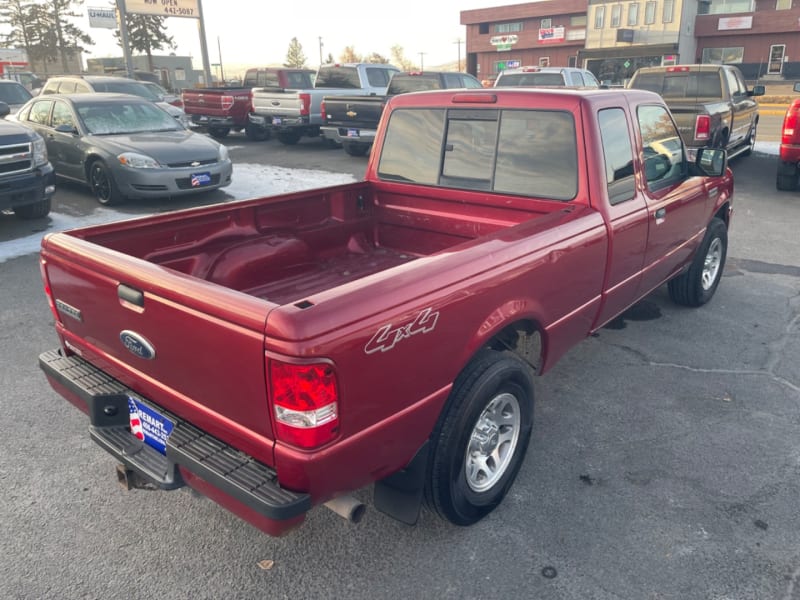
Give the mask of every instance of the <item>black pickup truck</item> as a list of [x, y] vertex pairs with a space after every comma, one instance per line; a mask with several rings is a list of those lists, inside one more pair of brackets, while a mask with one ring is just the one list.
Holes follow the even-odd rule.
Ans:
[[325, 138], [341, 144], [345, 151], [352, 156], [363, 156], [369, 151], [375, 136], [376, 130], [387, 101], [392, 96], [404, 93], [428, 90], [454, 88], [482, 88], [481, 84], [474, 76], [460, 72], [427, 71], [417, 71], [404, 73], [396, 73], [389, 82], [386, 95], [382, 96], [325, 96], [322, 102], [322, 117], [323, 125], [320, 129]]
[[691, 160], [699, 147], [710, 147], [727, 149], [729, 157], [750, 154], [755, 144], [759, 116], [757, 103], [753, 97], [765, 94], [764, 85], [756, 85], [749, 91], [739, 69], [732, 65], [697, 64], [640, 68], [636, 71], [626, 87], [653, 91], [661, 95], [674, 117]]
[[5, 102], [0, 102], [0, 210], [12, 209], [17, 217], [26, 219], [44, 217], [50, 212], [52, 197], [55, 191], [55, 176], [53, 167], [49, 162], [45, 143], [42, 137], [30, 129], [16, 122], [4, 120], [11, 110]]

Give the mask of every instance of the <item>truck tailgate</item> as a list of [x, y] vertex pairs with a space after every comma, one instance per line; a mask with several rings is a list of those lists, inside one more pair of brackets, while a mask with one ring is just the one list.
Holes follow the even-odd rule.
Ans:
[[385, 105], [385, 97], [355, 96], [357, 97], [328, 97], [324, 98], [327, 122], [332, 125], [347, 127], [368, 127], [375, 128], [379, 121]]
[[246, 440], [243, 449], [271, 465], [271, 442], [273, 438], [267, 400], [264, 357], [264, 332], [267, 315], [274, 305], [230, 289], [194, 280], [188, 276], [64, 234], [53, 234], [43, 243], [42, 260], [59, 316], [56, 326], [66, 346], [158, 405], [225, 440]]
[[303, 105], [298, 91], [278, 88], [269, 88], [269, 91], [259, 91], [259, 89], [254, 89], [252, 98], [253, 112], [260, 115], [273, 116], [300, 115]]
[[198, 114], [210, 116], [226, 116], [230, 114], [235, 104], [244, 105], [250, 103], [250, 94], [249, 90], [243, 90], [233, 91], [229, 90], [209, 91], [201, 91], [185, 90], [182, 95], [184, 106], [184, 111], [188, 114]]

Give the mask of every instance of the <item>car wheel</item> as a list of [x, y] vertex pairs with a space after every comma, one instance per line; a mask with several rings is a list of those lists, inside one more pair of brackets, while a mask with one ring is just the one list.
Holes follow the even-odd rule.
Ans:
[[122, 200], [122, 196], [110, 171], [106, 164], [101, 160], [96, 160], [89, 166], [89, 180], [90, 186], [95, 197], [100, 204], [106, 206], [118, 203]]
[[229, 135], [230, 131], [230, 127], [213, 127], [208, 127], [208, 134], [217, 139], [224, 139]]
[[348, 142], [343, 142], [343, 147], [345, 151], [348, 155], [357, 157], [364, 156], [368, 153], [369, 149], [369, 145], [367, 144]]
[[757, 132], [757, 122], [753, 122], [749, 135], [747, 144], [747, 148], [742, 152], [742, 156], [747, 156], [751, 155], [755, 147]]
[[677, 304], [694, 307], [698, 307], [708, 302], [713, 296], [723, 273], [726, 257], [728, 240], [727, 235], [727, 227], [721, 219], [715, 217], [711, 221], [688, 270], [668, 281], [668, 287], [670, 298]]
[[13, 210], [16, 216], [23, 219], [29, 219], [40, 218], [48, 215], [51, 209], [51, 198], [45, 198], [47, 199], [31, 204], [13, 207]]
[[257, 125], [253, 125], [249, 124], [245, 126], [245, 133], [246, 137], [252, 141], [265, 141], [271, 138], [271, 134], [270, 130], [264, 127]]
[[446, 407], [431, 437], [431, 452], [425, 490], [426, 504], [442, 517], [457, 525], [470, 525], [480, 520], [498, 506], [512, 485], [522, 464], [530, 437], [533, 421], [533, 373], [529, 366], [514, 354], [485, 350], [478, 354], [457, 378]]
[[294, 145], [298, 143], [302, 135], [297, 132], [291, 131], [283, 131], [276, 134], [276, 136], [279, 142], [285, 145]]
[[796, 165], [780, 162], [779, 161], [776, 180], [776, 188], [780, 191], [795, 191], [798, 187], [798, 170]]

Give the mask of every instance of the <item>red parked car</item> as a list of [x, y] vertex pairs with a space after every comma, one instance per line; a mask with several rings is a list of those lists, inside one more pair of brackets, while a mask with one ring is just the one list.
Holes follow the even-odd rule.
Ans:
[[[800, 97], [792, 102], [785, 115], [781, 131], [781, 141], [779, 153], [779, 161], [777, 170], [776, 185], [777, 189], [783, 191], [795, 191], [798, 187], [800, 156]], [[800, 83], [796, 83], [792, 89], [796, 92], [800, 92]]]

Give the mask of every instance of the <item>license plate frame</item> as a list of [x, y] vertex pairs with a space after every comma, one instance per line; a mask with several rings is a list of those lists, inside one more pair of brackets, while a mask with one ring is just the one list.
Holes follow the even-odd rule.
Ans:
[[360, 130], [358, 129], [349, 128], [348, 130], [347, 128], [347, 137], [350, 138], [360, 138]]
[[203, 187], [211, 184], [212, 180], [210, 172], [202, 172], [200, 173], [195, 173], [191, 174], [190, 181], [192, 187]]
[[140, 440], [162, 454], [166, 456], [166, 441], [174, 429], [175, 423], [139, 399], [128, 395], [129, 420], [132, 434]]
[[282, 118], [280, 117], [273, 117], [272, 120], [272, 124], [275, 125], [281, 125], [282, 123]]

